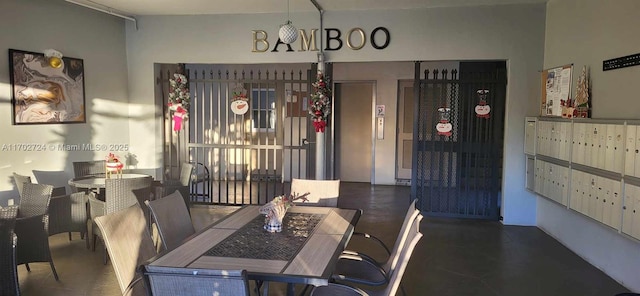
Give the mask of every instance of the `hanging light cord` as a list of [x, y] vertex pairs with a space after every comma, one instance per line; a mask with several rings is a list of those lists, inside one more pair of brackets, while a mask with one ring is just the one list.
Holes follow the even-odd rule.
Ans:
[[290, 6], [290, 0], [287, 0], [287, 19], [288, 23], [291, 23], [290, 18], [290, 9], [289, 4]]

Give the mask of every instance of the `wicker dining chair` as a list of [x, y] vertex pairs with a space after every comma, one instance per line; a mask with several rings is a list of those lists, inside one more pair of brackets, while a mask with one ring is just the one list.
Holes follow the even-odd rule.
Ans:
[[249, 284], [247, 278], [246, 270], [215, 270], [205, 269], [168, 267], [149, 265], [144, 265], [144, 272], [145, 280], [152, 295], [157, 296], [189, 295], [194, 296], [227, 295], [242, 296], [246, 296], [250, 295]]
[[[319, 180], [299, 179], [293, 178], [291, 184], [291, 193], [299, 194], [300, 195], [308, 192], [307, 201], [303, 203], [303, 205], [333, 207], [337, 207], [339, 194], [340, 180]], [[302, 203], [301, 199], [294, 202]]]
[[190, 188], [192, 180], [192, 176], [194, 171], [194, 165], [190, 163], [182, 163], [180, 173], [179, 179], [167, 179], [162, 182], [162, 188], [163, 188], [161, 196], [165, 196], [170, 194], [177, 190], [183, 198], [188, 211], [190, 214]]
[[[64, 172], [58, 171], [46, 171], [32, 170], [34, 175], [39, 184], [46, 184], [54, 186], [52, 191], [49, 209], [49, 227], [48, 231], [49, 235], [54, 235], [60, 233], [68, 232], [69, 240], [72, 240], [71, 232], [79, 232], [83, 239], [87, 231], [87, 216], [88, 196], [83, 192], [75, 192], [67, 195], [67, 188], [63, 183], [65, 179], [68, 181], [68, 177], [64, 175]], [[31, 183], [30, 177], [18, 175], [14, 173], [14, 178], [17, 182], [26, 182]]]
[[[367, 240], [378, 244], [380, 248], [384, 249], [388, 256], [386, 261], [380, 262], [365, 253], [351, 250], [344, 250], [336, 264], [334, 272], [333, 279], [340, 282], [348, 282], [371, 286], [380, 286], [388, 283], [391, 272], [396, 269], [400, 259], [400, 253], [409, 241], [408, 238], [412, 230], [411, 228], [417, 216], [421, 216], [419, 211], [416, 207], [416, 200], [415, 198], [408, 208], [397, 238], [392, 251], [387, 247], [382, 240], [373, 235], [359, 232], [354, 233], [354, 237], [361, 237]], [[373, 249], [369, 245], [366, 249]]]
[[157, 227], [161, 242], [164, 250], [170, 250], [181, 244], [186, 238], [195, 233], [195, 229], [193, 225], [188, 211], [183, 198], [179, 190], [174, 192], [162, 198], [151, 201], [144, 201], [150, 210], [153, 221]]
[[[137, 268], [157, 254], [143, 213], [141, 208], [137, 203], [127, 208], [102, 216], [95, 218], [95, 223], [101, 232], [107, 249], [110, 255], [112, 265], [116, 275], [120, 289], [123, 295], [146, 295], [142, 273]], [[185, 295], [182, 293], [177, 293], [174, 295]]]
[[106, 160], [97, 160], [95, 161], [81, 161], [73, 162], [74, 177], [79, 178], [77, 177], [92, 176], [105, 174], [105, 170]]
[[411, 222], [408, 228], [408, 232], [406, 236], [406, 242], [399, 251], [397, 257], [397, 263], [395, 267], [389, 271], [388, 275], [389, 279], [388, 283], [384, 289], [366, 290], [356, 287], [342, 284], [332, 283], [326, 286], [319, 286], [314, 288], [311, 293], [311, 296], [335, 296], [339, 295], [343, 296], [352, 295], [383, 296], [391, 296], [396, 294], [400, 288], [400, 283], [414, 249], [421, 238], [423, 236], [419, 229], [419, 225], [423, 217], [420, 213]]
[[28, 183], [24, 185], [23, 194], [18, 209], [18, 214], [15, 227], [15, 232], [18, 238], [17, 247], [17, 265], [24, 264], [27, 270], [30, 271], [29, 263], [36, 262], [49, 262], [55, 279], [59, 280], [53, 261], [49, 245], [48, 234], [49, 215], [48, 212], [53, 186], [49, 185]]
[[28, 183], [32, 183], [31, 177], [29, 176], [18, 174], [14, 172], [13, 175], [14, 181], [19, 194], [19, 197], [22, 198], [23, 192], [24, 184]]
[[16, 248], [17, 238], [14, 232], [16, 218], [18, 211], [18, 207], [16, 206], [5, 207], [0, 209], [0, 295], [20, 295], [19, 283], [18, 283], [16, 263]]
[[[105, 201], [98, 200], [94, 194], [89, 194], [90, 215], [92, 222], [99, 216], [106, 215], [125, 209], [132, 205], [138, 204], [139, 206], [143, 204], [145, 200], [148, 200], [151, 194], [151, 189], [152, 179], [149, 175], [148, 177], [130, 178], [114, 178], [105, 180]], [[95, 248], [97, 239], [101, 234], [94, 222], [92, 224], [93, 251]], [[150, 215], [148, 210], [144, 210], [144, 214], [147, 222], [150, 221]], [[104, 262], [106, 265], [107, 259], [107, 255], [105, 250]]]

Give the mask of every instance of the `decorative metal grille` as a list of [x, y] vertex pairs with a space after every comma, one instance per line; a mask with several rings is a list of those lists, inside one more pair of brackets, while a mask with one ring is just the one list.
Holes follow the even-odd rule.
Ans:
[[[276, 196], [283, 194], [292, 178], [313, 178], [315, 167], [314, 149], [303, 143], [304, 138], [315, 143], [315, 134], [308, 118], [307, 106], [312, 83], [318, 64], [250, 65], [196, 65], [186, 64], [185, 73], [188, 78], [191, 97], [191, 108], [185, 130], [177, 133], [165, 128], [165, 170], [169, 176], [177, 169], [177, 163], [186, 161], [196, 163], [208, 172], [209, 182], [200, 182], [191, 189], [191, 201], [196, 203], [219, 204], [264, 204]], [[245, 89], [250, 109], [246, 114], [238, 115], [231, 111], [230, 105], [234, 98], [234, 90]], [[172, 73], [162, 74], [159, 80], [166, 84]]]
[[[422, 211], [431, 216], [495, 219], [499, 219], [499, 204], [501, 192], [504, 115], [506, 92], [506, 64], [502, 62], [465, 62], [460, 64], [460, 69], [446, 70], [421, 70], [419, 61], [415, 67], [414, 96], [415, 100], [416, 119], [414, 125], [414, 137], [412, 183], [412, 196], [419, 198], [419, 206]], [[491, 107], [490, 118], [481, 118], [476, 115], [475, 109], [479, 102], [477, 93], [478, 89], [489, 90], [488, 103]], [[441, 135], [436, 130], [436, 125], [442, 120], [437, 108], [450, 108], [448, 121], [451, 125], [451, 135]]]

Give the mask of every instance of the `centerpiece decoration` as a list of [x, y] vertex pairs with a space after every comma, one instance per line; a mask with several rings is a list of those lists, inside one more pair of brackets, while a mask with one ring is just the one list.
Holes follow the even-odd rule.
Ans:
[[331, 91], [328, 87], [323, 74], [319, 70], [316, 81], [312, 84], [314, 91], [311, 95], [310, 107], [309, 108], [309, 113], [312, 117], [314, 127], [316, 132], [324, 133], [327, 123], [327, 118], [331, 111]]
[[116, 155], [112, 153], [110, 153], [106, 156], [105, 161], [105, 178], [109, 178], [115, 173], [117, 178], [118, 177], [122, 177], [122, 170], [124, 166], [124, 165], [120, 160], [120, 158]]
[[173, 122], [173, 130], [178, 131], [182, 129], [182, 122], [187, 119], [190, 101], [190, 97], [187, 78], [183, 74], [175, 73], [173, 79], [169, 79], [169, 98], [168, 105], [169, 109], [173, 112], [172, 116]]
[[264, 214], [265, 216], [265, 222], [264, 229], [270, 232], [282, 232], [282, 222], [287, 210], [294, 205], [294, 200], [301, 200], [305, 202], [309, 199], [305, 198], [311, 193], [308, 192], [302, 195], [299, 195], [295, 193], [288, 195], [284, 195], [278, 196], [268, 203], [264, 205], [259, 209], [259, 213]]

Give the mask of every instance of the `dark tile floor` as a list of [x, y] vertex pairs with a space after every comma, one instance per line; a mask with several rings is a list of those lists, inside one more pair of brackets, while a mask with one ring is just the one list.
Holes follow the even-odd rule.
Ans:
[[[529, 295], [544, 296], [564, 295], [577, 296], [611, 296], [628, 290], [596, 268], [592, 266], [536, 227], [504, 226], [498, 222], [434, 218], [425, 218], [420, 226], [424, 236], [417, 246], [402, 281], [407, 295], [458, 295], [525, 296]], [[23, 266], [19, 266], [19, 280], [24, 295], [120, 295], [111, 264], [103, 265], [101, 251], [92, 252], [87, 250], [83, 241], [75, 233], [73, 242], [68, 241], [66, 233], [50, 237], [52, 251], [60, 281], [56, 282], [53, 278], [49, 265], [45, 263], [31, 264], [32, 271], [28, 273]], [[339, 207], [362, 208], [364, 213], [358, 224], [357, 231], [375, 234], [389, 244], [393, 245], [409, 201], [409, 187], [373, 186], [357, 183], [342, 183]], [[220, 207], [208, 208], [196, 206], [192, 212], [195, 227], [200, 228], [234, 210], [234, 207]], [[350, 249], [366, 249], [375, 256], [382, 255], [380, 251], [373, 249], [361, 240], [355, 239], [348, 244]], [[271, 295], [283, 295], [282, 285], [271, 285]]]

